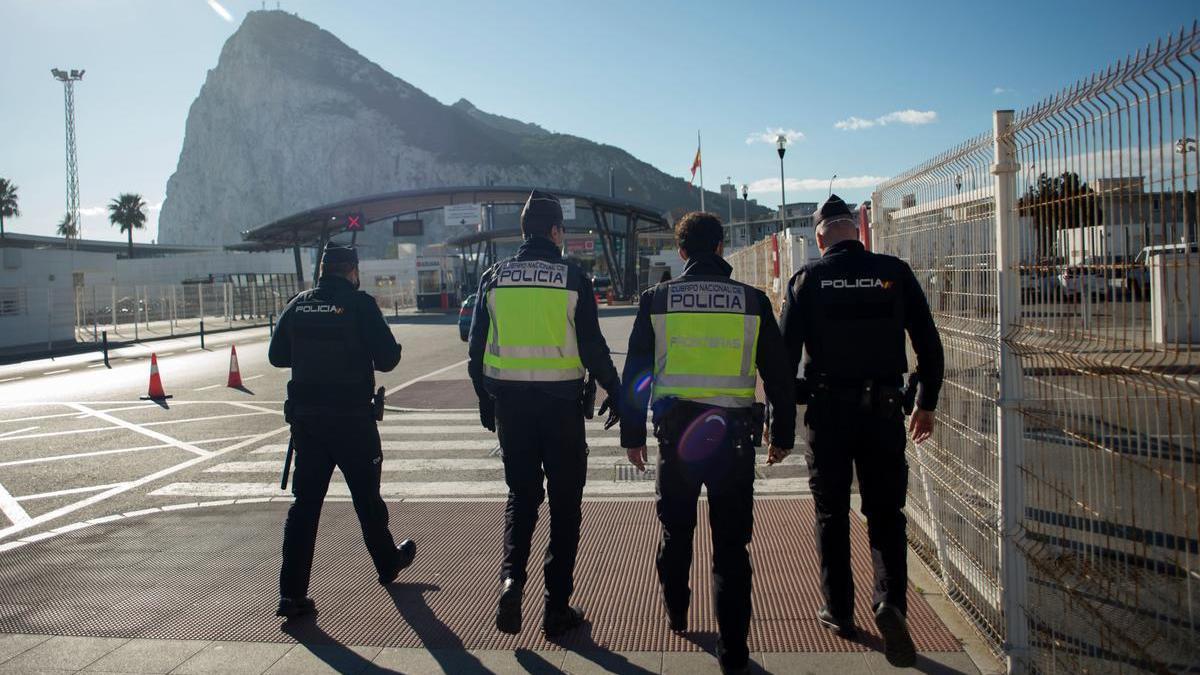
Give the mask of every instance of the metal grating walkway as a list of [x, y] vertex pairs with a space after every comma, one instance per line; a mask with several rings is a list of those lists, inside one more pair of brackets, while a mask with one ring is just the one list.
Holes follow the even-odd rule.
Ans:
[[[295, 622], [282, 631], [274, 610], [283, 503], [200, 508], [97, 525], [0, 553], [0, 632], [98, 636], [291, 642], [296, 640], [399, 647], [490, 649], [604, 648], [616, 651], [683, 651], [711, 649], [716, 627], [711, 598], [709, 540], [704, 501], [693, 569], [692, 633], [680, 637], [667, 630], [653, 565], [658, 529], [652, 502], [585, 501], [584, 524], [574, 601], [586, 608], [590, 622], [555, 646], [540, 636], [541, 576], [537, 565], [547, 534], [545, 510], [539, 523], [526, 598], [525, 629], [518, 637], [498, 633], [492, 625], [503, 507], [499, 502], [405, 502], [391, 504], [393, 533], [418, 541], [418, 560], [389, 590], [378, 586], [349, 503], [327, 503], [320, 532], [311, 593], [318, 603], [317, 621]], [[868, 633], [858, 644], [841, 640], [819, 626], [813, 617], [819, 603], [810, 499], [758, 501], [752, 554], [755, 571], [752, 651], [863, 651], [881, 646], [877, 637]], [[919, 595], [910, 591], [910, 620], [918, 650], [957, 651], [962, 647]], [[868, 614], [869, 560], [864, 526], [852, 522], [860, 626], [874, 630]]]

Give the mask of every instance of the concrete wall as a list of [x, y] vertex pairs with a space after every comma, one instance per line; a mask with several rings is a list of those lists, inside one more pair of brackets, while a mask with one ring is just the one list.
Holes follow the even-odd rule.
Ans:
[[0, 254], [0, 349], [19, 347], [44, 347], [50, 344], [74, 342], [75, 310], [75, 272], [82, 275], [81, 282], [90, 274], [102, 274], [110, 268], [115, 256], [108, 253], [92, 253], [76, 251], [3, 248]]

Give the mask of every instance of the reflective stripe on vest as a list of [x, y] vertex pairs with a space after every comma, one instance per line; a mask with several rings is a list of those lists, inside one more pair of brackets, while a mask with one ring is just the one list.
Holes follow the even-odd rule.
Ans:
[[496, 272], [496, 286], [487, 292], [486, 301], [490, 319], [488, 342], [484, 356], [484, 375], [497, 380], [532, 382], [570, 381], [583, 378], [585, 373], [579, 354], [574, 322], [578, 292], [567, 287], [568, 269], [566, 265], [537, 260], [515, 261], [504, 262]]
[[655, 338], [655, 360], [652, 401], [672, 397], [728, 408], [750, 407], [754, 402], [756, 381], [755, 366], [760, 316], [746, 313], [745, 288], [737, 284], [717, 282], [676, 282], [659, 291], [668, 294], [664, 313], [653, 313], [651, 317]]

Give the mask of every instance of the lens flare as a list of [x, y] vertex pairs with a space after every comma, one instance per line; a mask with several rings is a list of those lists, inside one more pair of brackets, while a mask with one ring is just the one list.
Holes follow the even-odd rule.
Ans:
[[689, 425], [680, 438], [678, 449], [680, 458], [687, 462], [697, 462], [706, 460], [719, 450], [728, 435], [729, 422], [721, 411], [714, 410], [700, 415]]

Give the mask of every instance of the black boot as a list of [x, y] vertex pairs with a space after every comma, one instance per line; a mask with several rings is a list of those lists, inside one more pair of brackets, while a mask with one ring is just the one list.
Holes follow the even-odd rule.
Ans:
[[751, 665], [748, 656], [743, 659], [731, 659], [722, 639], [718, 638], [716, 648], [716, 655], [721, 671], [723, 675], [749, 675], [751, 672]]
[[289, 598], [281, 596], [277, 610], [276, 616], [283, 617], [287, 620], [291, 620], [298, 617], [311, 613], [315, 610], [315, 602], [310, 598]]
[[415, 558], [415, 544], [412, 540], [406, 539], [401, 542], [397, 549], [397, 559], [395, 568], [388, 575], [380, 575], [378, 578], [380, 584], [385, 586], [395, 581], [401, 571], [411, 565]]
[[584, 612], [578, 608], [567, 606], [560, 608], [546, 608], [543, 623], [543, 632], [548, 637], [557, 637], [583, 624]]
[[843, 618], [835, 617], [827, 607], [822, 607], [818, 612], [817, 616], [821, 624], [825, 627], [833, 631], [840, 637], [847, 639], [852, 639], [856, 637], [858, 632], [852, 617]]
[[896, 667], [912, 667], [916, 661], [916, 650], [908, 630], [905, 617], [898, 608], [883, 602], [875, 611], [875, 621], [885, 642], [885, 657], [890, 664]]
[[495, 616], [497, 629], [504, 633], [515, 634], [520, 632], [522, 621], [522, 604], [523, 585], [512, 578], [503, 581]]

